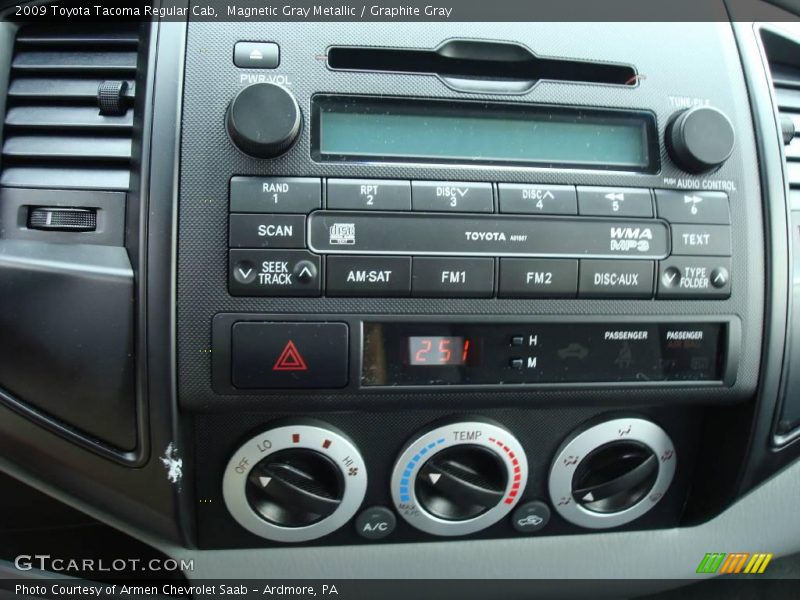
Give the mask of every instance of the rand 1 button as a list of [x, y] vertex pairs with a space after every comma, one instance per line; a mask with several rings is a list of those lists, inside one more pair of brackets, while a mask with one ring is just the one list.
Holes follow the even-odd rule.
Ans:
[[653, 294], [653, 283], [654, 265], [652, 261], [612, 260], [580, 260], [579, 297], [592, 298], [651, 298]]
[[730, 212], [728, 195], [722, 192], [706, 192], [663, 190], [656, 190], [655, 194], [658, 216], [672, 223], [699, 224], [713, 224], [728, 225], [730, 221]]
[[348, 383], [349, 343], [348, 327], [346, 323], [236, 322], [232, 328], [231, 349], [232, 383], [235, 387], [246, 389], [273, 388], [281, 389], [300, 388], [342, 388]]
[[326, 295], [331, 296], [377, 296], [381, 297], [408, 296], [411, 291], [411, 257], [332, 256], [327, 258], [326, 271]]
[[231, 249], [229, 253], [229, 279], [228, 283], [230, 294], [238, 296], [319, 296], [321, 292], [321, 263], [320, 256], [301, 250], [257, 250]]
[[229, 245], [234, 248], [305, 248], [305, 215], [249, 214], [231, 214], [229, 218]]
[[731, 227], [722, 225], [689, 225], [677, 224], [671, 226], [672, 234], [672, 255], [719, 256], [731, 256]]
[[682, 257], [676, 256], [660, 262], [657, 283], [657, 298], [729, 298], [731, 293], [731, 259], [726, 257]]
[[492, 296], [494, 291], [494, 258], [451, 258], [413, 257], [412, 295], [419, 297], [479, 297], [484, 298]]
[[308, 213], [321, 207], [321, 180], [317, 178], [287, 177], [254, 177], [234, 176], [230, 182], [230, 212], [268, 213]]
[[327, 179], [327, 208], [339, 210], [398, 210], [405, 211], [411, 209], [411, 189], [409, 180], [351, 179]]
[[578, 279], [578, 260], [544, 259], [527, 259], [501, 258], [498, 297], [517, 298], [558, 297], [573, 297], [577, 295]]
[[494, 209], [493, 193], [491, 184], [483, 182], [452, 182], [430, 181], [412, 181], [412, 206], [414, 211], [443, 211], [491, 213]]
[[499, 183], [498, 187], [499, 197], [499, 208], [501, 213], [533, 214], [557, 214], [574, 215], [578, 214], [577, 196], [575, 186], [538, 184], [521, 184]]
[[651, 194], [649, 189], [642, 188], [578, 186], [577, 190], [579, 214], [592, 216], [653, 217], [653, 211]]

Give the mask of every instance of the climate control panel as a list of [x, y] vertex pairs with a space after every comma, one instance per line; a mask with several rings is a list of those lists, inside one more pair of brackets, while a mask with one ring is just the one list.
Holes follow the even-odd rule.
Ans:
[[[514, 536], [574, 528], [575, 532], [624, 526], [654, 510], [670, 492], [678, 463], [678, 449], [661, 425], [641, 416], [611, 416], [587, 420], [566, 436], [552, 455], [543, 455], [531, 437], [526, 444], [500, 422], [480, 416], [439, 419], [421, 428], [399, 448], [391, 464], [380, 459], [373, 444], [365, 454], [350, 437], [333, 425], [312, 419], [281, 421], [248, 439], [231, 453], [222, 473], [222, 495], [226, 512], [243, 530], [263, 540], [280, 543], [299, 543], [330, 539], [333, 543], [418, 540], [475, 535]], [[680, 507], [680, 498], [673, 495], [672, 507]], [[386, 439], [383, 444], [388, 448], [394, 440]], [[227, 516], [217, 513], [217, 522]]]

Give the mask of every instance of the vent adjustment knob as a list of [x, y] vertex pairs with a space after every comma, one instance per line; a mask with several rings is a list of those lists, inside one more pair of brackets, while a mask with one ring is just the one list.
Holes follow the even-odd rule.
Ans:
[[678, 113], [672, 120], [667, 129], [666, 136], [666, 144], [670, 155], [674, 162], [689, 173], [700, 173], [712, 170], [722, 165], [732, 153], [735, 136], [733, 127], [727, 116], [716, 108], [703, 106], [691, 108]]
[[243, 152], [258, 158], [272, 158], [278, 156], [288, 150], [298, 138], [302, 124], [302, 116], [298, 105], [293, 95], [286, 89], [278, 85], [267, 83], [259, 83], [243, 88], [231, 102], [226, 113], [226, 128], [231, 139]]

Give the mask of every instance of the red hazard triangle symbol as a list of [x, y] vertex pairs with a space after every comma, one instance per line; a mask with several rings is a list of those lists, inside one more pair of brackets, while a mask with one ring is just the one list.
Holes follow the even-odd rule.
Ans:
[[307, 370], [307, 366], [303, 358], [292, 341], [290, 340], [285, 347], [272, 368], [273, 371], [303, 371]]

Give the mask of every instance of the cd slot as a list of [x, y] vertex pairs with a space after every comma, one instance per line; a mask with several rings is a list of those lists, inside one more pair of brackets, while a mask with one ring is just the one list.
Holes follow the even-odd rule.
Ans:
[[664, 259], [669, 253], [669, 229], [662, 220], [610, 219], [580, 217], [494, 216], [490, 219], [484, 217], [454, 214], [388, 212], [379, 214], [350, 211], [316, 211], [310, 216], [308, 224], [309, 247], [312, 251], [324, 254], [380, 254], [403, 255], [559, 257], [640, 259]]
[[436, 75], [453, 87], [462, 89], [517, 93], [527, 90], [540, 80], [546, 80], [632, 86], [637, 84], [636, 70], [631, 66], [613, 63], [538, 57], [527, 48], [517, 44], [471, 40], [451, 40], [434, 49], [390, 48], [333, 46], [327, 50], [328, 67], [339, 70], [427, 74]]

